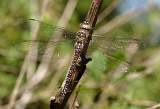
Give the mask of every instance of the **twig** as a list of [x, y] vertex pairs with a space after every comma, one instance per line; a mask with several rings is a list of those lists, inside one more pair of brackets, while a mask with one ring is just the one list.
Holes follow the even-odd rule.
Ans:
[[[52, 43], [48, 43], [47, 47], [42, 58], [42, 60], [35, 74], [30, 81], [30, 82], [33, 86], [34, 83], [35, 85], [39, 83], [45, 76], [48, 71], [48, 69], [50, 66], [51, 61], [52, 57], [53, 53], [54, 55], [54, 50], [55, 46], [52, 46]], [[75, 0], [69, 0], [64, 10], [64, 12], [61, 17], [57, 25], [58, 26], [63, 25], [63, 27], [67, 27], [66, 26], [68, 22], [71, 17], [77, 3], [77, 1]], [[58, 32], [54, 32], [56, 33], [51, 36], [56, 36], [52, 38], [51, 41], [53, 41], [54, 43], [54, 41], [58, 42], [60, 40], [61, 36], [62, 35], [60, 31], [56, 31]]]
[[148, 3], [145, 7], [137, 8], [129, 10], [124, 13], [123, 14], [116, 17], [108, 23], [102, 26], [95, 31], [95, 33], [99, 33], [103, 34], [107, 33], [111, 31], [115, 28], [124, 24], [130, 20], [131, 19], [141, 14], [142, 13], [146, 12], [147, 11], [151, 8], [152, 4]]
[[55, 97], [52, 97], [50, 105], [50, 109], [63, 109], [65, 106], [71, 94], [82, 76], [86, 68], [86, 65], [90, 59], [88, 59], [85, 57], [87, 53], [88, 45], [89, 47], [89, 42], [90, 42], [93, 31], [92, 27], [93, 28], [94, 28], [97, 20], [97, 18], [102, 1], [103, 0], [92, 0], [92, 3], [90, 9], [84, 22], [80, 25], [80, 29], [77, 33], [75, 46], [74, 51], [73, 59], [71, 65], [64, 81], [60, 89], [57, 93]]
[[55, 91], [57, 90], [55, 90], [60, 79], [60, 76], [61, 78], [63, 74], [64, 75], [63, 73], [66, 69], [65, 68], [67, 64], [68, 66], [69, 60], [71, 57], [70, 55], [66, 55], [62, 60], [58, 60], [60, 61], [60, 66], [59, 64], [57, 69], [62, 69], [58, 71], [57, 71], [52, 79], [47, 87], [44, 91], [43, 94], [40, 94], [48, 97], [49, 97], [57, 92]]
[[146, 109], [159, 109], [160, 108], [160, 104], [157, 104], [153, 106]]
[[[34, 62], [29, 59], [33, 58], [30, 56], [35, 56], [37, 55], [32, 55], [33, 51], [36, 51], [36, 47], [37, 47], [34, 42], [33, 40], [32, 45], [32, 46], [28, 52], [25, 58], [24, 62], [20, 71], [20, 73], [16, 82], [16, 84], [11, 95], [11, 97], [7, 108], [10, 109], [12, 109], [14, 107], [16, 100], [17, 95], [19, 91], [20, 86], [22, 82], [22, 80], [27, 69], [27, 66], [30, 70], [27, 70], [30, 72], [32, 70], [29, 68], [31, 67], [27, 65], [35, 65], [36, 58]], [[32, 32], [32, 39], [35, 40], [36, 40], [38, 33], [40, 25], [37, 21], [37, 25], [36, 23], [35, 27]], [[35, 16], [37, 17], [35, 18], [40, 18], [40, 20], [43, 16], [44, 12], [44, 10], [46, 6], [45, 5], [47, 4], [43, 5], [43, 8], [40, 16], [40, 14]], [[44, 4], [45, 3], [49, 0], [44, 0]], [[34, 8], [35, 6], [35, 4], [37, 3], [32, 3], [30, 4], [34, 4]], [[38, 13], [37, 11], [33, 14]], [[33, 73], [30, 73], [31, 74]]]
[[[51, 61], [52, 56], [54, 51], [54, 47], [56, 46], [51, 46], [50, 44], [52, 43], [48, 43], [47, 47], [44, 54], [42, 58], [42, 60], [40, 64], [32, 78], [27, 82], [24, 93], [22, 95], [17, 103], [16, 107], [17, 106], [18, 107], [24, 108], [25, 106], [30, 100], [32, 96], [33, 91], [35, 86], [39, 84], [48, 74], [47, 74]], [[65, 10], [62, 15], [58, 23], [58, 26], [63, 25], [64, 27], [66, 26], [68, 22], [71, 17], [77, 3], [77, 0], [69, 0], [66, 5]], [[60, 41], [61, 32], [56, 32], [58, 33], [53, 34], [53, 37], [54, 35], [57, 37], [54, 37], [57, 42], [58, 42], [59, 39]]]
[[132, 73], [128, 75], [127, 74], [127, 79], [132, 80], [130, 79], [135, 79], [144, 77], [144, 76], [152, 74], [154, 71], [154, 70], [159, 68], [159, 64], [156, 64], [160, 62], [160, 56], [159, 58], [160, 52], [160, 50], [156, 51], [155, 53], [142, 63], [141, 64], [147, 69], [143, 70], [145, 71]]
[[27, 62], [25, 61], [22, 66], [20, 73], [17, 80], [16, 79], [16, 83], [12, 93], [11, 96], [9, 103], [7, 107], [7, 109], [12, 109], [12, 108], [15, 104], [16, 98], [19, 91], [19, 88], [20, 86], [25, 73], [26, 66]]
[[104, 18], [108, 16], [116, 7], [121, 1], [122, 0], [113, 0], [110, 5], [103, 10], [103, 12], [101, 12], [98, 18], [97, 23], [102, 22], [100, 21], [104, 20]]
[[60, 76], [61, 78], [63, 74], [64, 75], [63, 73], [66, 69], [66, 65], [70, 64], [69, 63], [69, 61], [71, 57], [69, 54], [65, 55], [65, 57], [61, 57], [63, 58], [57, 61], [59, 61], [58, 64], [58, 66], [56, 62], [56, 64], [58, 67], [57, 69], [61, 69], [56, 72], [55, 73], [52, 79], [49, 83], [47, 87], [46, 85], [46, 88], [42, 91], [38, 93], [32, 97], [32, 101], [37, 101], [35, 100], [40, 99], [45, 97], [46, 98], [47, 97], [48, 98], [54, 94], [56, 93], [56, 87], [58, 87], [58, 83], [60, 79]]
[[[39, 34], [41, 23], [39, 22], [35, 22], [33, 23], [32, 21], [31, 26], [32, 39], [31, 42], [31, 47], [28, 52], [29, 64], [28, 62], [27, 71], [27, 78], [29, 82], [30, 79], [33, 75], [36, 69], [36, 65], [38, 53], [38, 43], [35, 42], [35, 39], [36, 41]], [[49, 0], [43, 0], [42, 3], [41, 7], [38, 9], [37, 7], [35, 10], [35, 5], [37, 5], [38, 4], [36, 0], [32, 1], [32, 0], [30, 1], [31, 7], [31, 12], [32, 18], [33, 18], [37, 19], [41, 21], [43, 18], [45, 14], [45, 12], [47, 8]]]
[[79, 85], [75, 92], [75, 94], [73, 98], [72, 103], [69, 109], [77, 109], [79, 107], [77, 99], [79, 93], [80, 85]]
[[[96, 106], [100, 104], [102, 105], [103, 103], [106, 104], [106, 101], [105, 101], [107, 97], [108, 96], [110, 95], [108, 94], [106, 94], [106, 90], [110, 91], [109, 90], [113, 88], [111, 87], [116, 87], [116, 84], [120, 82], [121, 81], [118, 81], [113, 84], [113, 80], [119, 80], [119, 78], [123, 77], [127, 72], [129, 68], [130, 67], [128, 63], [124, 62], [122, 62], [116, 67], [117, 68], [112, 70], [112, 71], [105, 73], [107, 74], [101, 83], [102, 86], [100, 86], [101, 91], [102, 91], [96, 104], [94, 105]], [[131, 62], [130, 61], [137, 51], [138, 47], [134, 45], [138, 45], [137, 44], [135, 41], [134, 43], [130, 43], [128, 47], [125, 50], [125, 55], [129, 56], [127, 58], [127, 62]]]

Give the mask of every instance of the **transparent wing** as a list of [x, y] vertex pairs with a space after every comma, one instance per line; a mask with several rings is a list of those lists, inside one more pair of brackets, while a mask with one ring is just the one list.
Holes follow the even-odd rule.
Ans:
[[97, 36], [93, 37], [93, 42], [92, 40], [93, 44], [94, 44], [98, 47], [96, 48], [99, 49], [110, 59], [115, 61], [113, 62], [118, 62], [122, 61], [126, 63], [129, 63], [126, 57], [128, 54], [127, 50], [131, 44], [136, 44], [137, 46], [138, 47], [142, 45], [142, 41], [139, 39], [135, 38], [131, 38], [115, 37], [111, 37], [99, 36], [95, 35]]
[[[34, 19], [29, 19], [30, 21], [35, 22], [39, 22], [41, 26], [42, 30], [39, 35], [42, 37], [42, 40], [35, 40], [34, 42], [39, 44], [40, 45], [38, 50], [40, 55], [42, 55], [44, 53], [44, 49], [46, 43], [51, 43], [50, 46], [54, 46], [61, 43], [62, 42], [66, 42], [66, 39], [70, 41], [70, 42], [74, 42], [75, 40], [76, 32], [74, 32], [66, 30], [62, 27], [57, 27], [47, 23]], [[114, 56], [114, 54], [121, 52], [124, 52], [125, 50], [129, 45], [129, 44], [134, 43], [140, 44], [141, 42], [141, 40], [136, 38], [120, 37], [110, 37], [103, 35], [93, 35], [92, 41], [93, 43], [93, 45], [95, 45], [100, 49], [101, 49], [103, 53], [104, 53], [110, 57], [114, 57], [116, 59]], [[52, 41], [47, 41], [43, 39], [43, 37], [50, 36], [51, 36], [54, 31], [61, 31], [63, 33], [63, 37], [58, 42]], [[32, 45], [31, 42], [33, 42], [32, 40], [28, 40], [26, 41], [22, 41], [22, 43], [28, 47]]]
[[[40, 57], [44, 54], [46, 47], [46, 46], [51, 47], [56, 46], [63, 43], [70, 42], [68, 43], [72, 43], [76, 40], [75, 39], [76, 32], [73, 32], [66, 30], [62, 27], [57, 27], [52, 25], [48, 23], [43, 22], [39, 20], [33, 19], [29, 19], [24, 21], [26, 23], [30, 22], [31, 23], [40, 23], [40, 27], [38, 35], [38, 39], [36, 40], [20, 40], [22, 41], [14, 45], [16, 48], [20, 47], [19, 52], [27, 52], [27, 50], [31, 49], [29, 48], [34, 48], [33, 46], [37, 45], [38, 54], [40, 58], [42, 58]], [[62, 34], [62, 38], [57, 41], [48, 41], [53, 38], [51, 37], [55, 38], [51, 35], [56, 31], [60, 31]], [[30, 55], [37, 55], [34, 52]], [[47, 54], [46, 52], [45, 54]]]
[[41, 23], [40, 24], [40, 32], [39, 37], [53, 36], [51, 35], [56, 31], [60, 31], [61, 32], [63, 37], [62, 38], [66, 39], [75, 40], [76, 32], [74, 32], [67, 30], [63, 27], [52, 26], [54, 25], [47, 23], [46, 23], [42, 21], [34, 19], [27, 19], [32, 22], [30, 23], [35, 22]]
[[107, 51], [114, 52], [120, 51], [123, 52], [131, 43], [135, 43], [139, 45], [139, 47], [142, 43], [142, 41], [140, 39], [136, 38], [131, 38], [117, 37], [111, 37], [99, 36], [101, 35], [97, 36], [97, 35], [93, 37], [93, 41], [91, 41], [100, 47], [100, 48], [107, 52]]
[[[121, 49], [121, 51], [125, 49], [129, 43], [135, 43], [140, 44], [141, 42], [141, 40], [136, 38], [129, 38], [121, 37], [123, 36], [116, 38], [118, 37], [109, 37], [104, 35], [94, 34], [93, 33], [93, 38], [92, 42], [97, 44], [97, 46], [98, 44], [100, 48], [104, 48], [105, 49], [113, 52], [114, 51], [118, 51], [116, 50], [120, 51]], [[40, 25], [47, 27], [45, 28], [50, 28], [46, 31], [50, 32], [48, 31], [61, 31], [63, 34], [62, 40], [60, 41], [67, 39], [68, 39], [73, 42], [75, 41], [76, 33], [77, 32], [74, 32], [66, 30], [62, 27], [56, 27], [50, 24], [34, 19], [28, 19], [31, 21], [38, 22], [42, 24]], [[43, 36], [44, 38], [46, 34], [47, 34], [49, 33], [45, 33]]]
[[[50, 55], [50, 52], [45, 51], [47, 50], [47, 48], [51, 49], [49, 48], [55, 49], [53, 53], [54, 53], [54, 56], [58, 57], [56, 58], [60, 58], [59, 55], [61, 55], [62, 48], [64, 48], [71, 49], [66, 47], [72, 47], [68, 45], [72, 45], [72, 42], [68, 40], [55, 41], [39, 40], [24, 40], [19, 42], [16, 42], [18, 43], [12, 45], [13, 50], [15, 50], [15, 53], [18, 53], [19, 55], [17, 58], [17, 54], [16, 57], [13, 55], [9, 56], [10, 58], [18, 60], [16, 59], [24, 60], [24, 58], [29, 52], [30, 58], [30, 60], [35, 59], [36, 57], [37, 61], [41, 61], [43, 55], [47, 56], [46, 57]], [[66, 49], [63, 50], [66, 52]]]

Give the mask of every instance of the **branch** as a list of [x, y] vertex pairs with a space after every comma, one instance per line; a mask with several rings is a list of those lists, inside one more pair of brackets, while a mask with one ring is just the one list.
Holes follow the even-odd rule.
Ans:
[[102, 2], [102, 0], [92, 0], [92, 3], [89, 11], [84, 22], [80, 24], [80, 30], [77, 32], [76, 41], [74, 48], [74, 53], [73, 57], [72, 62], [69, 69], [65, 79], [61, 87], [57, 93], [55, 97], [52, 97], [50, 105], [50, 109], [64, 109], [65, 106], [71, 94], [75, 88], [83, 74], [86, 68], [86, 64], [91, 60], [90, 58], [86, 58], [87, 51], [91, 38], [93, 31], [93, 27], [94, 29], [97, 19], [98, 15]]

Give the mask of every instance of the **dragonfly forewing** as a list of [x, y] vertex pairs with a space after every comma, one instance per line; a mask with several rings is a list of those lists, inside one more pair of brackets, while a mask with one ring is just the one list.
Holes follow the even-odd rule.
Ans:
[[[104, 54], [105, 52], [107, 56], [108, 54], [113, 57], [112, 53], [113, 54], [117, 52], [125, 52], [125, 50], [131, 43], [135, 43], [139, 45], [142, 41], [140, 39], [127, 37], [110, 37], [103, 35], [99, 35], [95, 34], [95, 35], [93, 34], [92, 42], [91, 46], [93, 44], [97, 46], [97, 48], [100, 48]], [[62, 38], [58, 41], [52, 41], [36, 40], [30, 40], [22, 41], [22, 43], [24, 43], [28, 46], [32, 46], [32, 43], [39, 43], [40, 46], [37, 48], [39, 48], [38, 50], [40, 55], [44, 54], [45, 49], [44, 48], [47, 43], [51, 43], [49, 44], [51, 47], [54, 46], [61, 44], [61, 42], [65, 42], [67, 40], [71, 42], [76, 42], [75, 41], [76, 37], [76, 34], [78, 33], [66, 30], [62, 27], [54, 27], [53, 25], [34, 19], [30, 19], [31, 21], [38, 22], [43, 26], [47, 27], [49, 29], [45, 30], [49, 32], [47, 33], [42, 35], [40, 33], [40, 36], [45, 37], [45, 35], [48, 35], [48, 33], [52, 33], [55, 31], [61, 31], [62, 33]]]
[[40, 24], [42, 28], [42, 34], [38, 34], [41, 35], [38, 37], [46, 37], [46, 35], [48, 35], [52, 36], [53, 33], [57, 31], [61, 32], [63, 37], [61, 38], [73, 40], [74, 41], [76, 36], [76, 32], [71, 31], [67, 30], [63, 27], [60, 27], [54, 26], [48, 23], [46, 23], [42, 21], [34, 19], [29, 19], [29, 21], [36, 22], [40, 23]]

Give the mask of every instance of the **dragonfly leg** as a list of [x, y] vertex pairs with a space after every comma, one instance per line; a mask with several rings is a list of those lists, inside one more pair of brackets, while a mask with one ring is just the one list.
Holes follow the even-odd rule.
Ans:
[[93, 60], [89, 57], [88, 56], [88, 55], [83, 56], [82, 54], [82, 56], [78, 58], [78, 61], [77, 66], [86, 65], [89, 61]]
[[79, 71], [79, 72], [74, 81], [75, 84], [78, 83], [78, 82], [85, 71], [86, 67], [86, 65], [89, 61], [93, 60], [91, 58], [86, 55], [82, 55], [84, 56], [81, 56], [81, 59], [79, 63], [78, 62], [79, 66], [77, 66], [77, 67]]
[[78, 82], [78, 80], [76, 80], [75, 79], [74, 84], [77, 84]]
[[83, 60], [84, 62], [82, 63], [86, 64], [90, 61], [92, 61], [92, 57], [91, 59], [88, 55], [85, 55]]

